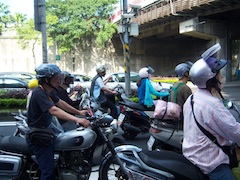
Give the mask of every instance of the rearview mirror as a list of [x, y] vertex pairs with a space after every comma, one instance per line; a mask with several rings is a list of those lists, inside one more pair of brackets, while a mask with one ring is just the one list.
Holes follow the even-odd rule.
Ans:
[[223, 102], [224, 106], [229, 109], [232, 108], [233, 104], [231, 100], [228, 100], [224, 99]]

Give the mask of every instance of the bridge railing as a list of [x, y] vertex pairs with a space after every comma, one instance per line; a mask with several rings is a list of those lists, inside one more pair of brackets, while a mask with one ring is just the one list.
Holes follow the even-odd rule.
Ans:
[[184, 12], [184, 10], [190, 10], [193, 8], [208, 4], [217, 0], [173, 0], [163, 1], [161, 0], [157, 3], [152, 4], [154, 5], [149, 6], [146, 8], [141, 9], [138, 13], [136, 18], [131, 20], [134, 22], [136, 22], [140, 25], [158, 19], [173, 15], [174, 16], [180, 15], [178, 13]]

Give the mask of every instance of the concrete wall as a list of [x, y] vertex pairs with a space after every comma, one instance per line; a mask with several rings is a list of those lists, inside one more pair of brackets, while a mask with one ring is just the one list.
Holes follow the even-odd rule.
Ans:
[[[152, 66], [155, 70], [155, 75], [164, 76], [170, 76], [175, 75], [174, 70], [176, 65], [182, 62], [190, 61], [194, 62], [199, 59], [201, 54], [208, 46], [209, 41], [204, 40], [181, 35], [183, 36], [177, 36], [161, 39], [154, 37], [143, 39], [142, 40], [134, 39], [130, 47], [131, 54], [130, 55], [130, 63], [132, 71], [138, 71], [144, 66]], [[117, 37], [113, 42], [119, 46], [115, 46], [116, 50], [116, 53], [119, 53], [119, 56], [122, 52], [122, 46], [117, 43]]]

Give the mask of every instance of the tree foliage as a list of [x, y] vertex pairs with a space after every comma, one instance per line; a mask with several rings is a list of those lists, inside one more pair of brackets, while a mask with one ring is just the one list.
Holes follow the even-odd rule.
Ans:
[[82, 48], [86, 46], [86, 42], [87, 43], [91, 42], [91, 40], [95, 40], [96, 44], [103, 47], [106, 41], [108, 41], [116, 31], [117, 25], [110, 22], [109, 18], [113, 11], [113, 5], [118, 1], [116, 0], [59, 0], [48, 0], [46, 6], [47, 4], [47, 11], [48, 19], [52, 19], [47, 23], [47, 28], [50, 36], [56, 41], [61, 52], [68, 51], [72, 50], [76, 45], [80, 45]]
[[3, 4], [3, 3], [0, 2], [0, 35], [2, 34], [3, 30], [3, 29], [8, 27], [8, 24], [11, 24], [13, 22], [13, 18], [10, 14], [10, 11], [8, 10], [8, 6]]

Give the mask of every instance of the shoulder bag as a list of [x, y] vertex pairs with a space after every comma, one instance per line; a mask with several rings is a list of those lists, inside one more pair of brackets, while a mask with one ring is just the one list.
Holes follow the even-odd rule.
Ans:
[[54, 142], [55, 136], [54, 130], [51, 128], [39, 128], [33, 127], [28, 131], [27, 136], [29, 138], [30, 142], [36, 145], [45, 146], [49, 146]]

